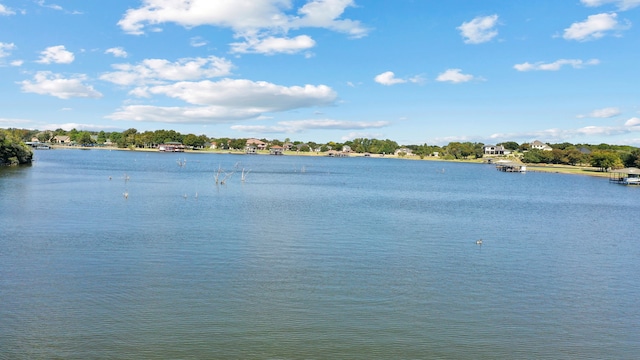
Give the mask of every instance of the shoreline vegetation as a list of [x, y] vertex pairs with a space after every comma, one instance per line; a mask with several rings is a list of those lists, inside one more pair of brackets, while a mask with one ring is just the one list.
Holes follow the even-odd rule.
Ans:
[[[537, 172], [552, 173], [572, 175], [579, 175], [609, 178], [610, 172], [604, 172], [599, 168], [588, 166], [579, 166], [555, 164], [527, 164], [527, 172]], [[484, 165], [488, 165], [486, 161], [488, 158], [495, 159], [506, 159], [506, 157], [491, 157], [476, 159], [445, 159], [433, 156], [421, 158], [417, 156], [402, 156], [391, 154], [386, 155], [380, 154], [371, 154], [365, 156], [372, 158], [388, 158], [413, 161], [430, 161], [448, 163], [472, 163]], [[158, 152], [158, 149], [146, 148], [134, 148], [71, 146], [65, 145], [51, 145], [52, 149], [73, 150], [108, 150], [123, 151], [146, 152]], [[240, 150], [204, 149], [194, 150], [186, 149], [184, 153], [197, 154], [221, 154], [244, 155], [251, 156]], [[321, 157], [327, 157], [327, 153], [288, 151], [284, 151], [282, 156]], [[365, 157], [364, 153], [351, 153], [348, 157]], [[270, 155], [268, 150], [255, 152], [255, 155]]]
[[545, 172], [602, 177], [609, 177], [613, 169], [640, 168], [640, 148], [628, 145], [551, 143], [544, 143], [537, 140], [520, 144], [512, 140], [491, 145], [478, 142], [451, 142], [446, 145], [410, 144], [402, 145], [392, 140], [358, 138], [342, 142], [330, 141], [324, 144], [311, 141], [307, 142], [297, 141], [287, 138], [283, 141], [276, 139], [209, 137], [205, 135], [182, 134], [173, 130], [160, 130], [139, 132], [133, 128], [120, 132], [64, 130], [60, 129], [44, 131], [12, 128], [0, 130], [3, 143], [10, 142], [0, 155], [7, 154], [2, 163], [14, 164], [31, 163], [34, 148], [108, 149], [113, 150], [183, 152], [196, 153], [264, 155], [356, 157], [474, 163], [492, 163], [499, 160], [506, 160], [526, 165], [528, 172]]
[[32, 163], [33, 157], [33, 150], [18, 138], [12, 135], [11, 133], [0, 130], [0, 166], [6, 166], [27, 165]]

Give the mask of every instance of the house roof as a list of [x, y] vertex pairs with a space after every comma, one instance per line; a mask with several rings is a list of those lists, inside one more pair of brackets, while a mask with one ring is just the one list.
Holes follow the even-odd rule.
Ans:
[[615, 173], [626, 174], [640, 174], [640, 169], [636, 168], [623, 168], [625, 169], [619, 169], [613, 170], [611, 171]]

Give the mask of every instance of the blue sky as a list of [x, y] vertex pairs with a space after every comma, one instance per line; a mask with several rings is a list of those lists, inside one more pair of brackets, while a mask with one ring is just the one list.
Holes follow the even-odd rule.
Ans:
[[530, 141], [640, 145], [640, 0], [402, 0], [384, 1], [362, 0], [133, 0], [104, 1], [66, 0], [0, 0], [0, 128], [63, 129], [122, 131], [131, 127], [140, 131], [165, 129], [214, 137], [285, 139], [322, 142], [367, 138], [390, 139], [402, 144], [446, 144], [452, 141], [470, 141], [488, 144], [504, 141]]

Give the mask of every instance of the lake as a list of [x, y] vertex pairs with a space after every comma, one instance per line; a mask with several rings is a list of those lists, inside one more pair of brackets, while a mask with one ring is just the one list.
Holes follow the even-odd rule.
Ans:
[[637, 218], [640, 213], [640, 189], [608, 183], [606, 178], [544, 173], [501, 173], [492, 165], [357, 157], [347, 158], [81, 150], [37, 151], [32, 167], [0, 168], [0, 359], [635, 359], [640, 352], [640, 247]]

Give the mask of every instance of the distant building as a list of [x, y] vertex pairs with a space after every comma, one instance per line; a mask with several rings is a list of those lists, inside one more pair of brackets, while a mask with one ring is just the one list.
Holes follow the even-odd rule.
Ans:
[[169, 142], [164, 144], [160, 144], [158, 147], [158, 151], [163, 152], [184, 152], [186, 147], [182, 144], [178, 142]]
[[71, 142], [69, 136], [58, 135], [54, 137], [53, 142], [59, 144], [67, 144]]
[[483, 146], [483, 153], [486, 155], [505, 155], [506, 152], [504, 146], [500, 145], [487, 145]]
[[398, 156], [400, 153], [404, 153], [406, 156], [410, 156], [414, 154], [413, 153], [411, 149], [404, 147], [402, 148], [398, 148], [400, 149], [395, 150], [394, 155]]
[[284, 149], [283, 147], [278, 145], [273, 145], [275, 146], [271, 146], [269, 150], [271, 155], [283, 155]]
[[253, 138], [246, 140], [246, 146], [252, 146], [256, 147], [257, 150], [265, 150], [267, 147], [267, 143], [264, 142], [258, 139]]
[[529, 144], [531, 149], [536, 149], [546, 151], [550, 151], [554, 150], [550, 146], [546, 144], [541, 142], [541, 141], [536, 140]]

